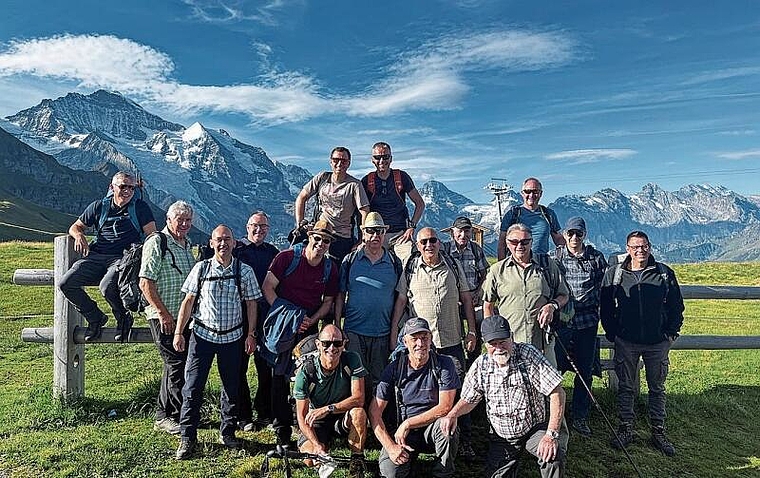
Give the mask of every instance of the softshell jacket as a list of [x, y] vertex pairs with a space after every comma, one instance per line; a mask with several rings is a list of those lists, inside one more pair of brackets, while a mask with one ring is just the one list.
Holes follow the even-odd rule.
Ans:
[[678, 335], [682, 324], [684, 307], [682, 295], [673, 270], [663, 264], [658, 267], [653, 256], [651, 255], [639, 281], [630, 269], [631, 258], [627, 257], [623, 262], [620, 284], [613, 284], [617, 265], [609, 267], [603, 280], [600, 301], [600, 318], [607, 337], [612, 341], [616, 336], [633, 343], [644, 344], [654, 344]]

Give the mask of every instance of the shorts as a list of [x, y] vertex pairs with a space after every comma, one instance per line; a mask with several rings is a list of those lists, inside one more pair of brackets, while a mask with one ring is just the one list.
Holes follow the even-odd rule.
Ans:
[[[331, 414], [320, 420], [315, 421], [313, 427], [315, 433], [318, 439], [322, 444], [329, 445], [333, 438], [338, 437], [348, 437], [347, 414], [343, 413], [341, 414]], [[298, 445], [299, 449], [304, 443], [308, 441], [307, 437], [303, 433], [299, 433]]]

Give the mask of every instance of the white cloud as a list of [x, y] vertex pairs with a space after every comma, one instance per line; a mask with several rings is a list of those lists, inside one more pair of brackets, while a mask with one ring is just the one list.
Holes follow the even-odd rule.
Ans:
[[[0, 51], [0, 76], [24, 75], [57, 80], [73, 81], [83, 88], [101, 88], [119, 91], [140, 100], [163, 106], [174, 112], [236, 112], [248, 115], [255, 122], [273, 123], [300, 121], [318, 115], [339, 113], [355, 116], [387, 116], [411, 111], [456, 109], [471, 87], [464, 78], [467, 73], [489, 70], [520, 71], [554, 67], [567, 63], [574, 58], [575, 43], [559, 32], [500, 31], [460, 36], [449, 36], [428, 43], [413, 51], [400, 54], [389, 76], [378, 81], [368, 90], [341, 96], [331, 94], [315, 79], [297, 72], [272, 70], [269, 64], [270, 46], [253, 42], [252, 48], [265, 72], [256, 83], [215, 86], [182, 84], [174, 77], [175, 65], [169, 56], [149, 46], [110, 35], [65, 35], [12, 42]], [[230, 5], [219, 2], [213, 4], [220, 9], [234, 9]], [[280, 6], [280, 2], [271, 2], [270, 7]]]
[[681, 83], [684, 85], [693, 85], [711, 82], [722, 81], [729, 79], [747, 76], [755, 76], [760, 74], [760, 67], [735, 67], [731, 68], [728, 68], [705, 72], [697, 75]]
[[582, 149], [580, 150], [571, 150], [554, 153], [547, 155], [545, 159], [564, 161], [568, 161], [572, 164], [596, 163], [605, 160], [618, 160], [627, 158], [636, 154], [636, 150], [626, 149]]
[[277, 24], [277, 14], [281, 13], [290, 2], [283, 0], [255, 1], [234, 0], [182, 0], [190, 9], [192, 16], [201, 21], [220, 24], [252, 21], [261, 24], [273, 26]]
[[753, 150], [737, 151], [731, 152], [727, 152], [717, 153], [716, 156], [723, 159], [734, 160], [745, 160], [760, 159], [760, 149], [755, 149]]

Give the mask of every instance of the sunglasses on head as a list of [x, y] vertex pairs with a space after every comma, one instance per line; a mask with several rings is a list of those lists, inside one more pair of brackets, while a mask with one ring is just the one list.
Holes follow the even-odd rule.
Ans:
[[322, 345], [325, 349], [329, 349], [331, 345], [335, 347], [335, 348], [339, 348], [343, 346], [344, 344], [343, 340], [323, 340], [319, 339]]
[[528, 195], [532, 194], [537, 195], [541, 194], [542, 190], [538, 189], [523, 189], [522, 192], [523, 194]]
[[532, 238], [528, 238], [520, 240], [516, 239], [507, 239], [507, 242], [513, 246], [519, 246], [517, 245], [527, 246], [532, 242]]
[[385, 160], [386, 161], [391, 160], [392, 156], [391, 154], [383, 154], [379, 155], [372, 155], [373, 160], [377, 161], [381, 161]]
[[370, 228], [365, 228], [364, 231], [368, 234], [373, 235], [371, 234], [376, 234], [380, 235], [385, 233], [385, 228], [379, 227], [368, 227]]
[[432, 237], [428, 238], [425, 238], [419, 239], [419, 243], [423, 245], [427, 245], [428, 243], [432, 244], [436, 244], [438, 242], [438, 238], [436, 237]]
[[312, 234], [312, 239], [313, 237], [314, 242], [318, 243], [321, 242], [325, 244], [329, 244], [333, 241], [332, 240], [331, 238], [321, 236], [316, 234]]

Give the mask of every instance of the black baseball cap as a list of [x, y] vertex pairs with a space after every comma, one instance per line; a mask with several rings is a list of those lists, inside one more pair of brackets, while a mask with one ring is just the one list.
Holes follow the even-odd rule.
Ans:
[[505, 339], [511, 337], [511, 330], [508, 321], [503, 317], [499, 315], [493, 315], [495, 316], [488, 317], [484, 319], [481, 325], [481, 335], [484, 342], [489, 342], [493, 340]]

